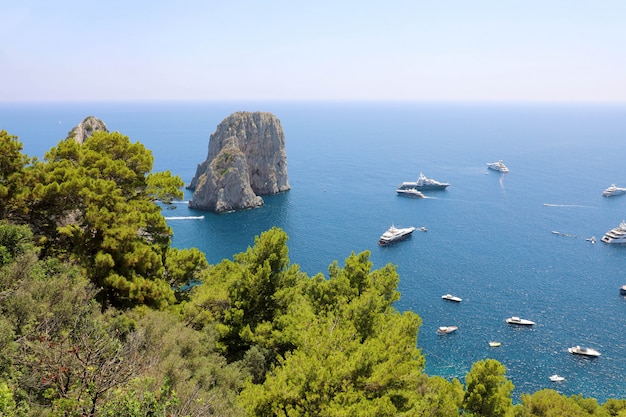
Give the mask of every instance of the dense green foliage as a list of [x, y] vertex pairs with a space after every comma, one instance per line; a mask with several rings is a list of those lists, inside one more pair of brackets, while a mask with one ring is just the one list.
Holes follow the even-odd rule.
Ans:
[[501, 417], [505, 416], [510, 409], [512, 402], [510, 396], [513, 389], [513, 385], [510, 381], [506, 379], [506, 371], [504, 366], [497, 361], [492, 359], [486, 359], [488, 360], [476, 362], [466, 377], [466, 390], [463, 403], [464, 409], [477, 415], [486, 416]]
[[97, 133], [81, 145], [63, 140], [39, 162], [22, 155], [19, 141], [2, 130], [0, 134], [0, 398], [0, 416], [505, 416], [528, 417], [575, 416], [626, 416], [626, 400], [610, 400], [600, 406], [595, 399], [563, 396], [551, 389], [522, 395], [520, 404], [512, 405], [512, 384], [503, 365], [493, 359], [477, 362], [467, 374], [465, 383], [424, 374], [425, 359], [416, 345], [421, 318], [413, 312], [398, 312], [393, 305], [401, 297], [397, 289], [399, 277], [393, 264], [373, 271], [368, 251], [350, 255], [342, 265], [333, 261], [326, 275], [308, 276], [289, 260], [286, 233], [276, 227], [261, 234], [246, 251], [212, 266], [198, 249], [181, 250], [170, 247], [170, 234], [157, 201], [166, 204], [179, 195], [180, 180], [168, 173], [151, 173], [152, 157], [148, 150], [118, 133]]
[[[28, 158], [16, 156], [21, 147], [15, 139], [3, 133], [1, 145], [15, 162], [2, 165], [2, 176], [9, 180], [0, 205], [9, 216], [29, 225], [34, 232], [45, 256], [53, 256], [77, 262], [84, 267], [93, 283], [101, 290], [98, 296], [101, 302], [122, 306], [145, 304], [161, 308], [176, 302], [165, 268], [171, 234], [157, 202], [170, 203], [173, 198], [181, 196], [182, 181], [168, 173], [151, 173], [153, 161], [151, 153], [141, 144], [130, 142], [129, 138], [118, 133], [97, 132], [81, 145], [72, 140], [63, 140], [46, 154], [43, 160], [27, 165]], [[178, 280], [188, 277], [181, 270], [168, 274]], [[22, 188], [17, 189], [15, 184], [23, 184]]]
[[29, 163], [29, 159], [21, 153], [22, 146], [17, 137], [9, 135], [5, 130], [0, 130], [0, 219], [12, 218], [16, 217], [23, 212], [23, 202], [22, 197], [26, 192], [24, 167]]

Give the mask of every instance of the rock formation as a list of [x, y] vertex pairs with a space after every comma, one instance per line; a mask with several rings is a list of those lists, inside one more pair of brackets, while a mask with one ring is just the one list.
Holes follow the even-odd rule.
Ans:
[[214, 211], [218, 213], [263, 206], [261, 195], [273, 194], [289, 190], [290, 186], [288, 181], [284, 133], [279, 120], [273, 114], [265, 112], [236, 112], [225, 119], [218, 125], [216, 131], [210, 136], [207, 160], [198, 165], [196, 173], [188, 188], [194, 190], [192, 199], [189, 203], [190, 207]]
[[80, 123], [69, 132], [66, 139], [74, 139], [77, 143], [82, 144], [88, 137], [92, 136], [94, 132], [100, 131], [109, 132], [104, 122], [97, 118], [93, 116], [88, 116]]

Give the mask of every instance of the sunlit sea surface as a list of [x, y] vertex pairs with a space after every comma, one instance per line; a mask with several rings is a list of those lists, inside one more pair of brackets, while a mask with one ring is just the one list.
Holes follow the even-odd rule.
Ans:
[[[398, 309], [416, 311], [423, 320], [417, 343], [427, 358], [426, 373], [462, 380], [474, 361], [492, 357], [503, 363], [515, 387], [514, 397], [549, 387], [567, 395], [593, 396], [603, 402], [608, 398], [626, 398], [626, 300], [619, 295], [619, 286], [626, 284], [626, 246], [610, 246], [599, 241], [603, 234], [626, 218], [626, 195], [604, 198], [601, 192], [613, 183], [626, 187], [626, 105], [369, 103], [243, 102], [205, 103], [78, 103], [0, 104], [0, 128], [20, 137], [26, 154], [41, 157], [87, 115], [92, 115], [153, 151], [156, 170], [169, 170], [188, 183], [207, 154], [209, 137], [219, 122], [236, 110], [272, 112], [280, 119], [285, 133], [291, 191], [266, 198], [260, 209], [217, 215], [187, 208], [191, 193], [164, 214], [174, 232], [174, 246], [200, 248], [212, 264], [252, 246], [255, 236], [275, 225], [287, 231], [290, 259], [310, 275], [325, 273], [330, 263], [343, 260], [353, 252], [370, 251], [374, 268], [394, 263], [400, 276]], [[445, 192], [427, 192], [425, 200], [400, 197], [394, 191], [401, 181], [415, 181], [421, 171], [429, 177], [452, 184]], [[428, 232], [415, 232], [409, 239], [388, 247], [377, 246], [378, 237], [392, 225], [426, 227]], [[597, 348], [603, 355], [595, 360], [568, 354], [567, 348], [576, 345]], [[531, 329], [506, 326], [505, 318], [515, 315], [537, 322]], [[508, 175], [486, 170], [486, 163], [502, 159], [510, 169]], [[459, 331], [439, 337], [437, 327], [457, 324]], [[464, 299], [458, 304], [443, 301], [440, 296], [449, 292]], [[561, 383], [550, 382], [549, 376], [556, 373], [567, 378]], [[501, 347], [489, 347], [490, 340], [501, 341]], [[596, 245], [586, 240], [595, 235]]]

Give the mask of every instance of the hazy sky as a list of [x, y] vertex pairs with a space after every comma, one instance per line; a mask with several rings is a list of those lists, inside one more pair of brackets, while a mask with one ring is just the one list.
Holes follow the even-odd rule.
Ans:
[[489, 100], [626, 101], [626, 0], [379, 0], [318, 0], [314, 1], [282, 0], [162, 0], [40, 0], [0, 1], [0, 101], [61, 100], [151, 100], [156, 99], [243, 100]]

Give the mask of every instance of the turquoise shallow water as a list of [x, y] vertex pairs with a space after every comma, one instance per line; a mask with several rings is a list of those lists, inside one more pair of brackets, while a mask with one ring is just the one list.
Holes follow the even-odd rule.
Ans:
[[[353, 251], [370, 250], [375, 269], [392, 262], [398, 268], [402, 297], [396, 307], [417, 312], [423, 319], [418, 345], [426, 356], [428, 374], [463, 378], [474, 361], [490, 357], [502, 362], [516, 388], [515, 395], [544, 388], [599, 398], [626, 398], [626, 300], [619, 296], [619, 286], [626, 284], [626, 247], [590, 243], [584, 238], [600, 236], [626, 218], [626, 196], [603, 198], [601, 192], [612, 183], [626, 187], [626, 105], [582, 105], [359, 103], [72, 103], [0, 105], [0, 127], [20, 137], [29, 155], [41, 156], [87, 115], [97, 115], [111, 128], [145, 144], [155, 154], [155, 170], [170, 170], [189, 182], [207, 153], [209, 135], [223, 118], [237, 110], [270, 111], [280, 118], [286, 135], [290, 192], [265, 198], [264, 208], [221, 215], [191, 210], [182, 201], [164, 215], [171, 217], [199, 217], [204, 219], [170, 219], [176, 247], [200, 247], [212, 264], [248, 248], [257, 234], [275, 225], [284, 229], [289, 236], [290, 259], [309, 274], [325, 273], [332, 260], [342, 261]], [[414, 181], [420, 173], [452, 184], [445, 192], [428, 192], [426, 200], [398, 197], [394, 190], [401, 181]], [[412, 225], [429, 229], [389, 248], [377, 246], [378, 237], [393, 223], [399, 227]], [[571, 356], [566, 349], [576, 344], [597, 348], [603, 355], [594, 360]], [[503, 321], [514, 314], [537, 322], [533, 328], [513, 328]], [[504, 175], [486, 169], [485, 163], [503, 159], [511, 171]], [[441, 325], [459, 325], [455, 334], [439, 336], [435, 331]], [[440, 295], [450, 292], [463, 298], [460, 304], [444, 302]], [[566, 378], [562, 383], [551, 383], [548, 377], [556, 372]], [[501, 347], [489, 348], [488, 340], [501, 341]]]

